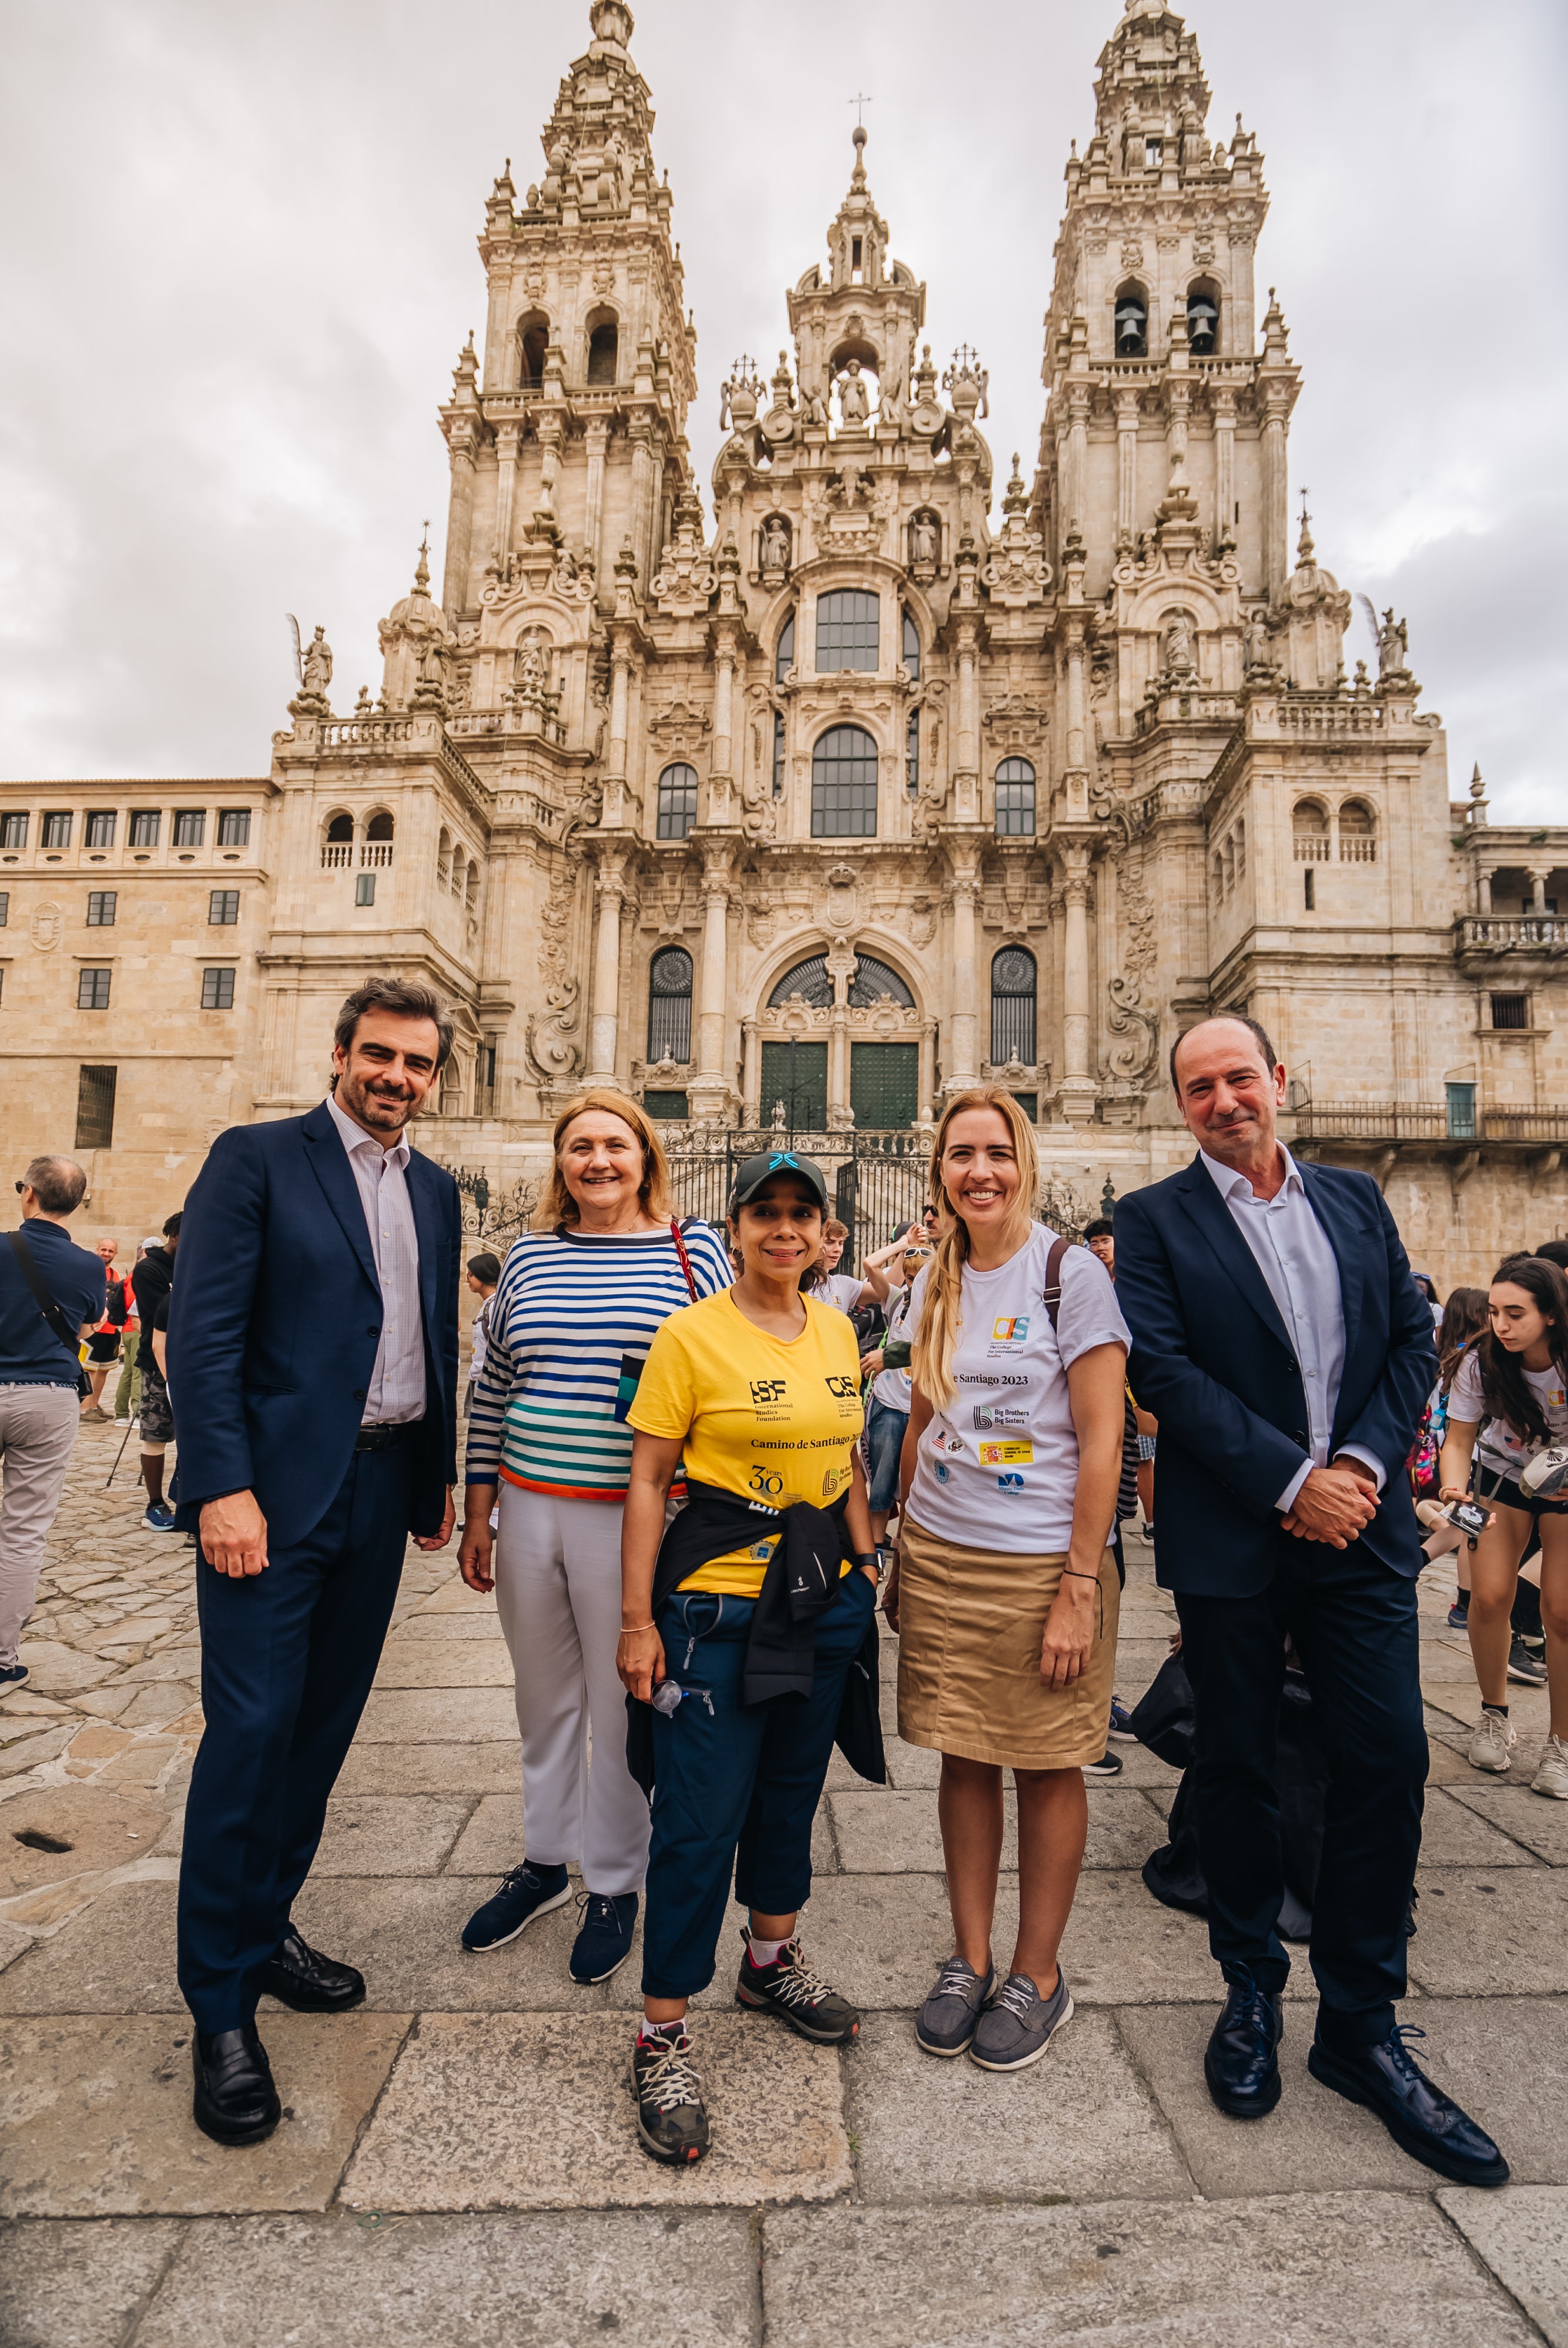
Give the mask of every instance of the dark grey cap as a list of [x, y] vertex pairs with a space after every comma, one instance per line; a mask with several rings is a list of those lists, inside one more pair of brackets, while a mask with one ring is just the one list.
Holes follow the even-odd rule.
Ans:
[[780, 1172], [798, 1175], [813, 1193], [824, 1215], [829, 1212], [829, 1195], [825, 1175], [815, 1160], [788, 1150], [756, 1153], [743, 1161], [738, 1169], [727, 1209], [731, 1215], [751, 1200], [769, 1177]]

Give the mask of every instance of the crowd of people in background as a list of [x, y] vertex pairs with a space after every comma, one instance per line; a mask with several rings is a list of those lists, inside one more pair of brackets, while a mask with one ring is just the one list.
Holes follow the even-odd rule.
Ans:
[[[561, 1112], [540, 1211], [508, 1252], [462, 1255], [456, 1188], [407, 1138], [451, 1046], [450, 1018], [425, 988], [379, 980], [343, 1007], [328, 1099], [306, 1117], [222, 1136], [185, 1205], [120, 1268], [116, 1241], [70, 1241], [87, 1178], [69, 1159], [38, 1158], [17, 1183], [24, 1220], [0, 1257], [0, 1689], [26, 1679], [19, 1643], [78, 1426], [136, 1422], [146, 1528], [195, 1543], [207, 1729], [194, 1774], [180, 1893], [181, 1979], [192, 2012], [197, 2120], [222, 2143], [259, 2142], [281, 2108], [254, 2017], [263, 1989], [302, 2011], [339, 2011], [365, 1995], [360, 1972], [304, 1944], [289, 1917], [377, 1663], [407, 1539], [438, 1550], [459, 1515], [461, 1578], [494, 1601], [511, 1660], [521, 1753], [515, 1859], [459, 1932], [465, 1952], [488, 1956], [576, 1897], [571, 1979], [603, 1982], [642, 1945], [644, 2015], [629, 2054], [638, 2137], [655, 2159], [689, 2166], [711, 2143], [689, 2002], [712, 1982], [730, 1891], [747, 1910], [734, 1996], [821, 2046], [852, 2043], [861, 2017], [803, 1948], [813, 1823], [834, 1745], [866, 1779], [883, 1782], [876, 1613], [898, 1634], [898, 1735], [934, 1752], [953, 1942], [913, 2024], [924, 2053], [1006, 2073], [1037, 2063], [1074, 2009], [1058, 1953], [1083, 1863], [1089, 1783], [1120, 1768], [1109, 1742], [1140, 1733], [1114, 1687], [1126, 1529], [1139, 1515], [1176, 1609], [1195, 1731], [1180, 1806], [1226, 1993], [1203, 2066], [1220, 2108], [1252, 2119], [1278, 2102], [1284, 1886], [1272, 1753], [1283, 1688], [1307, 1685], [1326, 1758], [1323, 1863], [1308, 1932], [1320, 2003], [1309, 2067], [1447, 2177], [1491, 2185], [1509, 2173], [1496, 2145], [1416, 2065], [1396, 2024], [1427, 1763], [1415, 1650], [1417, 1576], [1449, 1559], [1479, 1685], [1470, 1765], [1501, 1776], [1520, 1757], [1509, 1684], [1546, 1687], [1552, 1717], [1531, 1789], [1568, 1800], [1568, 1241], [1554, 1239], [1443, 1300], [1408, 1264], [1376, 1184], [1347, 1170], [1297, 1164], [1274, 1131], [1284, 1075], [1262, 1028], [1227, 1014], [1179, 1038], [1169, 1073], [1196, 1157], [1068, 1240], [1037, 1220], [1035, 1131], [1007, 1091], [981, 1086], [947, 1102], [934, 1138], [929, 1202], [853, 1262], [820, 1166], [783, 1146], [738, 1167], [722, 1229], [676, 1214], [659, 1130], [624, 1094], [590, 1089]], [[1018, 1923], [1004, 1964], [993, 1946], [1008, 1773], [1016, 1801]], [[459, 1286], [474, 1299], [466, 1388], [457, 1379]]]

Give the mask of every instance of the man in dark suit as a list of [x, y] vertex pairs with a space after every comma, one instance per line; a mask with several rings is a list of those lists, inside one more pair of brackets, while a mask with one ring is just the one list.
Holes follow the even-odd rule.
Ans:
[[452, 1178], [408, 1148], [405, 1128], [434, 1086], [451, 1047], [451, 1020], [425, 986], [377, 979], [351, 995], [336, 1021], [333, 1095], [304, 1117], [232, 1128], [218, 1138], [187, 1200], [168, 1333], [169, 1379], [178, 1432], [180, 1523], [200, 1530], [198, 1589], [205, 1721], [187, 1807], [179, 1899], [179, 1979], [194, 2019], [195, 2119], [221, 2143], [259, 2142], [276, 2126], [281, 2107], [253, 2017], [263, 1990], [299, 2011], [341, 2011], [364, 1998], [362, 1974], [308, 1948], [291, 1924], [291, 1907], [318, 1847], [327, 1802], [373, 1684], [410, 1532], [429, 1551], [448, 1541], [453, 1524], [460, 1214]]
[[1204, 2061], [1211, 2095], [1222, 2110], [1247, 2118], [1272, 2111], [1281, 2094], [1277, 2053], [1288, 1960], [1276, 1929], [1284, 1886], [1273, 1758], [1288, 1631], [1303, 1663], [1331, 1761], [1326, 1827], [1310, 1950], [1320, 2000], [1309, 2068], [1325, 2085], [1375, 2110], [1412, 2157], [1465, 2184], [1502, 2184], [1510, 2173], [1496, 2146], [1413, 2062], [1394, 2016], [1406, 1987], [1406, 1921], [1418, 1849], [1428, 1757], [1418, 1675], [1416, 1579], [1423, 1561], [1404, 1463], [1435, 1375], [1432, 1323], [1377, 1183], [1362, 1171], [1296, 1163], [1275, 1137], [1285, 1075], [1263, 1028], [1226, 1014], [1202, 1022], [1178, 1039], [1170, 1064], [1179, 1107], [1201, 1152], [1183, 1171], [1119, 1201], [1116, 1213], [1117, 1297], [1134, 1337], [1128, 1372], [1139, 1402], [1159, 1420], [1157, 1579], [1174, 1592], [1198, 1719], [1193, 1783], [1212, 1941], [1230, 1991]]

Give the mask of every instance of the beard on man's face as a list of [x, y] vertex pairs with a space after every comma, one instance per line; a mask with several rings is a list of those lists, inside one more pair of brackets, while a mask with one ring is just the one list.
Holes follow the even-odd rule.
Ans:
[[419, 1098], [405, 1081], [389, 1079], [377, 1070], [357, 1071], [352, 1066], [339, 1077], [338, 1089], [339, 1103], [372, 1128], [393, 1133], [403, 1129], [419, 1107]]

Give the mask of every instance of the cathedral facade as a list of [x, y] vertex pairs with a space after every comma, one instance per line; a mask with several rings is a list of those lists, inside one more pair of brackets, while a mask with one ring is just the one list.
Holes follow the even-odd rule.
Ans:
[[1086, 1212], [1187, 1157], [1165, 1066], [1181, 1027], [1216, 1008], [1263, 1021], [1292, 1073], [1292, 1146], [1374, 1170], [1416, 1255], [1442, 1281], [1486, 1274], [1497, 1252], [1566, 1222], [1568, 831], [1491, 826], [1480, 777], [1453, 798], [1440, 721], [1422, 707], [1403, 620], [1382, 615], [1374, 671], [1344, 659], [1352, 606], [1290, 509], [1287, 436], [1301, 384], [1279, 303], [1253, 280], [1267, 198], [1253, 136], [1212, 142], [1197, 43], [1162, 0], [1131, 0], [1099, 58], [1091, 137], [1070, 156], [1045, 331], [1043, 430], [1031, 470], [994, 471], [985, 367], [967, 347], [938, 359], [923, 339], [925, 285], [893, 249], [867, 177], [864, 130], [824, 251], [784, 294], [778, 367], [737, 362], [719, 390], [726, 437], [707, 485], [687, 452], [697, 353], [625, 0], [591, 0], [591, 41], [561, 82], [536, 184], [495, 181], [479, 244], [488, 295], [482, 348], [464, 347], [441, 417], [452, 481], [438, 602], [426, 556], [381, 626], [382, 694], [335, 714], [330, 649], [317, 629], [266, 776], [231, 783], [0, 785], [0, 1077], [15, 1146], [77, 1146], [106, 1228], [168, 1211], [225, 1123], [297, 1113], [322, 1097], [333, 1012], [370, 968], [425, 975], [454, 1004], [459, 1042], [424, 1148], [504, 1193], [539, 1170], [553, 1113], [586, 1080], [620, 1085], [666, 1122], [677, 1154], [758, 1127], [810, 1136], [828, 1157], [928, 1128], [945, 1096], [982, 1079], [1006, 1085], [1033, 1114], [1055, 1200]]

